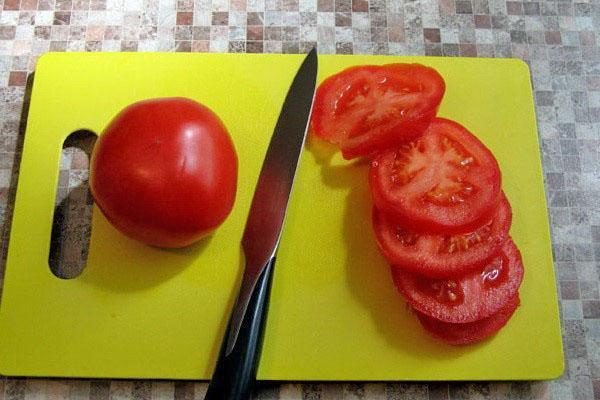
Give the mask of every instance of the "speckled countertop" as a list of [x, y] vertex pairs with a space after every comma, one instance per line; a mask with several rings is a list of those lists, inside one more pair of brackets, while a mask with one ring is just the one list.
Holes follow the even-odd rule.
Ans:
[[[517, 57], [529, 62], [532, 75], [551, 222], [553, 246], [561, 306], [566, 367], [563, 377], [553, 382], [350, 384], [289, 383], [263, 386], [256, 397], [266, 399], [600, 399], [600, 47], [600, 0], [524, 1], [484, 0], [79, 0], [0, 0], [0, 222], [2, 226], [0, 281], [5, 262], [23, 132], [21, 114], [24, 103], [27, 77], [40, 55], [48, 51], [188, 51], [302, 53], [317, 43], [320, 53], [373, 53], [382, 54], [502, 57]], [[207, 384], [195, 382], [13, 379], [0, 377], [0, 400], [45, 399], [185, 399], [202, 398]], [[63, 159], [58, 200], [86, 178], [84, 157], [72, 152]]]

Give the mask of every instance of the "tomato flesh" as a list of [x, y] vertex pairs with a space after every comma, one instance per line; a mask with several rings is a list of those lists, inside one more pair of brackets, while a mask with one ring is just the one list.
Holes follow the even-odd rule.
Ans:
[[109, 221], [125, 235], [148, 244], [163, 247], [184, 247], [198, 240], [209, 233], [222, 223], [229, 214], [234, 204], [237, 184], [237, 158], [233, 143], [223, 123], [210, 109], [190, 99], [178, 98], [161, 98], [141, 101], [126, 107], [107, 126], [97, 141], [92, 154], [90, 170], [90, 189], [97, 205]]
[[510, 237], [503, 246], [501, 251], [481, 269], [461, 277], [442, 280], [432, 279], [406, 272], [400, 268], [392, 266], [392, 272], [395, 284], [399, 291], [413, 308], [422, 313], [438, 320], [451, 323], [467, 323], [485, 318], [497, 312], [516, 294], [523, 278], [524, 271], [520, 253]]
[[505, 326], [516, 310], [520, 303], [518, 293], [499, 310], [486, 318], [472, 322], [466, 323], [453, 323], [443, 322], [419, 312], [416, 312], [418, 318], [423, 327], [434, 336], [451, 345], [465, 345], [474, 343], [485, 339], [497, 333], [501, 328]]
[[433, 278], [443, 278], [461, 275], [478, 268], [495, 256], [499, 251], [507, 238], [512, 219], [512, 212], [508, 201], [503, 194], [496, 213], [491, 220], [469, 233], [441, 235], [430, 233], [412, 232], [400, 226], [392, 219], [376, 208], [373, 209], [373, 227], [379, 248], [389, 263], [407, 271]]
[[381, 66], [362, 66], [349, 68], [326, 79], [317, 89], [313, 110], [311, 128], [316, 135], [340, 146], [344, 157], [348, 159], [371, 154], [376, 151], [414, 139], [422, 133], [436, 113], [445, 91], [445, 84], [442, 77], [434, 69], [417, 64], [389, 64]]
[[374, 202], [378, 208], [394, 218], [397, 223], [412, 231], [444, 233], [462, 233], [472, 231], [490, 219], [501, 197], [501, 176], [498, 164], [491, 152], [468, 130], [457, 123], [446, 119], [436, 118], [431, 123], [421, 138], [404, 145], [381, 153], [372, 161], [369, 176], [369, 181]]

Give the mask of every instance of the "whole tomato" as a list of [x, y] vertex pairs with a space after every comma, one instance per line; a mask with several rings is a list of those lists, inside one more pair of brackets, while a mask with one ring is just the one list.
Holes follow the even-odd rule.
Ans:
[[125, 108], [111, 121], [97, 141], [92, 154], [90, 172], [90, 189], [97, 205], [109, 221], [125, 235], [148, 244], [161, 247], [176, 248], [187, 246], [211, 232], [225, 220], [234, 205], [237, 182], [237, 157], [233, 143], [224, 125], [215, 113], [208, 108], [192, 100], [183, 98], [160, 98], [137, 102]]

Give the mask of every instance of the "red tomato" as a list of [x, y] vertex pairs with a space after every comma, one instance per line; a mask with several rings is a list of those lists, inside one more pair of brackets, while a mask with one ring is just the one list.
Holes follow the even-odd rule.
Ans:
[[488, 317], [503, 308], [509, 300], [515, 296], [523, 278], [523, 265], [519, 251], [511, 239], [507, 239], [500, 253], [488, 263], [483, 269], [455, 279], [441, 280], [435, 280], [408, 273], [397, 267], [392, 267], [392, 273], [396, 286], [412, 307], [422, 313], [441, 321], [452, 323], [468, 323]]
[[474, 230], [490, 219], [500, 199], [501, 189], [501, 177], [498, 164], [492, 153], [473, 135], [458, 123], [445, 119], [435, 118], [421, 138], [400, 147], [380, 153], [372, 162], [369, 180], [374, 201], [378, 208], [392, 217], [400, 224], [411, 231], [434, 232], [441, 234], [470, 232]]
[[410, 272], [434, 278], [445, 278], [461, 275], [478, 268], [495, 256], [499, 251], [507, 238], [512, 218], [512, 212], [508, 201], [503, 194], [495, 216], [490, 221], [473, 231], [467, 233], [450, 235], [422, 234], [409, 231], [399, 226], [384, 213], [379, 211], [374, 206], [373, 213], [373, 225], [378, 245], [381, 251], [389, 263]]
[[440, 321], [418, 312], [416, 313], [423, 327], [434, 336], [452, 345], [465, 345], [480, 341], [493, 335], [499, 331], [505, 325], [515, 312], [520, 303], [518, 294], [507, 302], [505, 306], [497, 312], [486, 318], [476, 321], [468, 323], [460, 324], [449, 323]]
[[137, 102], [125, 108], [113, 119], [96, 142], [91, 159], [90, 186], [95, 202], [109, 221], [125, 235], [151, 245], [162, 247], [184, 247], [200, 239], [221, 224], [231, 211], [235, 199], [237, 180], [237, 158], [233, 144], [223, 123], [210, 109], [189, 99], [179, 98], [163, 98]]
[[422, 133], [436, 113], [445, 91], [444, 79], [434, 69], [417, 64], [389, 64], [381, 66], [361, 66], [349, 68], [326, 79], [318, 88], [315, 99], [312, 116], [312, 129], [314, 133], [324, 139], [341, 146], [344, 158], [349, 159], [370, 154], [376, 151], [414, 139]]

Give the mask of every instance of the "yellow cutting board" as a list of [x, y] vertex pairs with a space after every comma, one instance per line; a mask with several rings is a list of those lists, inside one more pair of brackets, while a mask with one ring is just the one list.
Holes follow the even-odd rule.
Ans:
[[[285, 95], [303, 56], [295, 55], [198, 54], [158, 53], [87, 54], [46, 54], [38, 62], [22, 158], [0, 313], [0, 373], [10, 375], [86, 377], [208, 379], [212, 370], [244, 263], [239, 243], [261, 163]], [[526, 271], [520, 292], [522, 304], [506, 328], [490, 340], [468, 347], [450, 347], [426, 335], [393, 287], [388, 267], [376, 248], [370, 221], [371, 201], [366, 179], [366, 162], [347, 162], [317, 141], [310, 139], [303, 153], [278, 256], [259, 378], [271, 380], [490, 380], [555, 378], [563, 372], [562, 348], [545, 197], [529, 73], [525, 64], [518, 60], [368, 56], [320, 56], [319, 80], [352, 65], [417, 61], [440, 70], [448, 86], [438, 115], [456, 120], [471, 130], [495, 153], [503, 173], [503, 186], [513, 207], [514, 218], [511, 232], [523, 255]], [[62, 142], [71, 132], [86, 128], [98, 133], [119, 110], [137, 100], [164, 96], [185, 96], [206, 104], [222, 118], [236, 145], [239, 157], [238, 195], [232, 214], [213, 236], [188, 249], [177, 251], [162, 250], [137, 243], [115, 231], [96, 208], [87, 267], [78, 278], [63, 281], [52, 274], [47, 261]]]

